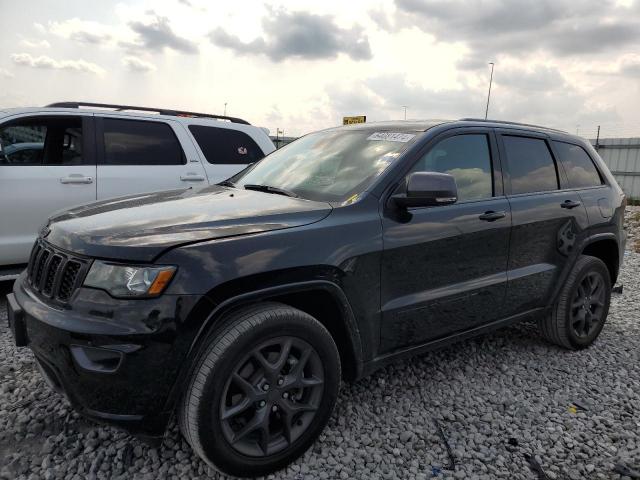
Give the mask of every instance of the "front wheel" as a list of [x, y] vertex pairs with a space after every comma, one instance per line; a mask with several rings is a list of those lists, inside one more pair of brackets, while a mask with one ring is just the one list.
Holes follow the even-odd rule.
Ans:
[[576, 263], [560, 293], [559, 297], [550, 314], [539, 321], [539, 328], [542, 334], [547, 340], [569, 349], [582, 349], [592, 344], [601, 332], [607, 317], [610, 303], [611, 289], [611, 281], [608, 269], [602, 260], [591, 256], [581, 255]]
[[225, 321], [223, 330], [213, 337], [200, 358], [182, 402], [179, 413], [181, 430], [192, 447], [209, 465], [225, 473], [240, 476], [264, 475], [283, 467], [302, 454], [314, 441], [326, 424], [336, 401], [340, 380], [340, 362], [336, 345], [326, 328], [311, 316], [297, 309], [281, 304], [270, 303], [253, 306], [237, 312]]

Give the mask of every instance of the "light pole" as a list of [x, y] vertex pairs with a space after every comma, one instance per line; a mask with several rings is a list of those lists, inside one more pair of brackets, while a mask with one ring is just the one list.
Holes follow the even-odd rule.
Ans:
[[493, 73], [494, 69], [494, 62], [488, 62], [491, 66], [491, 70], [489, 86], [485, 114], [485, 120], [487, 119], [489, 106], [490, 101], [490, 97], [492, 82]]
[[402, 107], [404, 110], [404, 120], [408, 119], [407, 118], [407, 106], [402, 106]]
[[225, 102], [224, 105], [224, 116], [226, 116], [227, 108], [227, 102]]

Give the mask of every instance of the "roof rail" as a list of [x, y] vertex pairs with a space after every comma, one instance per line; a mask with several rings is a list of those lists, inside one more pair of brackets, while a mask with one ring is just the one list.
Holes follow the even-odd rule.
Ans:
[[47, 107], [64, 108], [78, 108], [85, 107], [108, 108], [120, 111], [131, 110], [145, 112], [154, 112], [163, 115], [185, 117], [198, 117], [211, 118], [230, 121], [229, 122], [250, 125], [250, 123], [245, 120], [239, 118], [220, 115], [201, 113], [160, 108], [156, 108], [133, 106], [128, 105], [108, 104], [85, 102], [57, 102], [45, 106]]
[[476, 118], [462, 118], [458, 121], [467, 121], [482, 122], [504, 124], [508, 124], [520, 126], [532, 127], [547, 130], [563, 133], [568, 133], [568, 132], [558, 129], [543, 126], [532, 124], [515, 122], [502, 120], [496, 120]]

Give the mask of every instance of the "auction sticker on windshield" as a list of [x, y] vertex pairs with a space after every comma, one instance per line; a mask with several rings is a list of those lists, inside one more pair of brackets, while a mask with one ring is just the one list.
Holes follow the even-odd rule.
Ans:
[[367, 140], [380, 141], [387, 141], [400, 142], [405, 143], [415, 137], [415, 134], [404, 133], [394, 132], [376, 132], [367, 137]]

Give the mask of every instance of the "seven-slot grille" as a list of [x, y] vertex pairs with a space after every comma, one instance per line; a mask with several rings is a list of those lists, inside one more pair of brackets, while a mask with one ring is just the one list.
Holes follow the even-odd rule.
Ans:
[[89, 265], [87, 261], [70, 255], [55, 248], [40, 239], [34, 246], [29, 261], [27, 273], [28, 281], [32, 288], [43, 296], [64, 303], [68, 302], [74, 292], [80, 285]]

